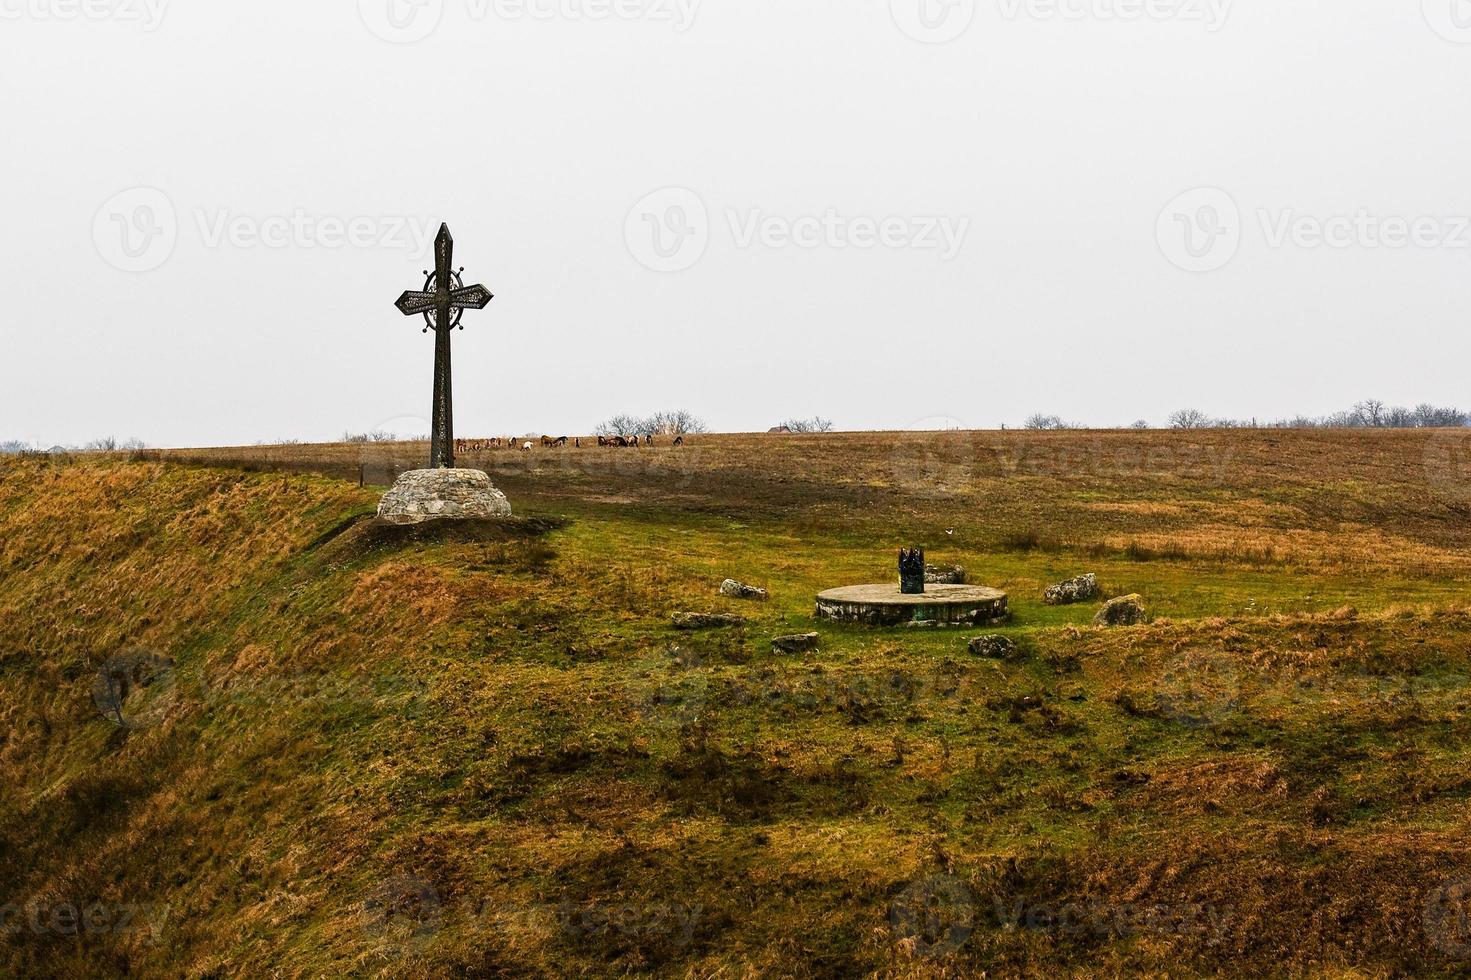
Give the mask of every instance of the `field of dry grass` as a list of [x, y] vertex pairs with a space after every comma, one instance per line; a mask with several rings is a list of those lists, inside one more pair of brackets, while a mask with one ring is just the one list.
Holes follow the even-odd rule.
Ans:
[[[136, 458], [14, 459], [0, 470], [0, 975], [664, 976], [1455, 975], [1471, 970], [1471, 774], [1471, 601], [1471, 440], [1457, 432], [900, 433], [700, 437], [684, 448], [548, 450], [475, 456], [530, 521], [447, 533], [387, 536], [366, 522], [382, 483], [428, 454], [421, 445], [321, 446], [175, 451]], [[913, 543], [1012, 594], [1014, 660], [979, 660], [965, 649], [969, 634], [814, 625], [811, 597], [825, 587], [891, 578], [894, 549]], [[1155, 621], [1109, 631], [1089, 626], [1096, 605], [1047, 607], [1043, 586], [1084, 570], [1098, 573], [1107, 594], [1142, 593]], [[743, 612], [746, 628], [677, 635], [667, 624], [674, 610]], [[110, 715], [99, 709], [99, 670], [131, 664], [136, 685]], [[726, 575], [771, 589], [770, 602], [744, 605], [714, 594]], [[772, 636], [817, 628], [820, 654], [773, 654]]]

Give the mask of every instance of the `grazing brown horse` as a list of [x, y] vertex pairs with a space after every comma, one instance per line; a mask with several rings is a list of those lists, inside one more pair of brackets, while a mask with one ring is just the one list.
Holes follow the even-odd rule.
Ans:
[[569, 437], [564, 436], [556, 439], [552, 444], [554, 447], [563, 448], [567, 446], [569, 442]]
[[679, 447], [683, 447], [685, 443], [684, 436], [680, 435], [673, 441], [673, 446], [677, 448]]

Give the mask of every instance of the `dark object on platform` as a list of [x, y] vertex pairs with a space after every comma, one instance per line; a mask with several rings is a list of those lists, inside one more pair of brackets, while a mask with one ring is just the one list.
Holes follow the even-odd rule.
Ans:
[[905, 595], [921, 595], [925, 594], [926, 576], [925, 552], [921, 547], [911, 549], [901, 549], [899, 555], [900, 591]]
[[817, 651], [820, 641], [820, 634], [815, 633], [797, 634], [777, 637], [772, 641], [773, 652], [785, 654], [796, 654]]
[[678, 612], [673, 615], [672, 621], [675, 629], [690, 631], [743, 626], [746, 621], [740, 616], [717, 614], [706, 614], [687, 612]]
[[425, 271], [426, 281], [422, 291], [405, 291], [395, 305], [406, 316], [423, 315], [426, 323], [425, 332], [433, 329], [436, 335], [430, 469], [454, 469], [454, 453], [450, 332], [459, 326], [464, 309], [484, 309], [494, 297], [483, 285], [465, 287], [461, 275], [463, 268], [457, 271], [453, 267], [453, 239], [446, 223], [442, 225], [435, 243], [436, 268], [433, 272]]

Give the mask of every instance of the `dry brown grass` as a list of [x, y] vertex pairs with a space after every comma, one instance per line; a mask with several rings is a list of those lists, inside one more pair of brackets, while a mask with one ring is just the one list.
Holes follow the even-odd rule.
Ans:
[[[1211, 560], [1258, 555], [1324, 570], [1373, 568], [1436, 576], [1467, 572], [1471, 543], [1471, 435], [1461, 431], [1222, 430], [1183, 433], [1153, 431], [873, 433], [808, 436], [736, 435], [695, 437], [683, 451], [665, 445], [641, 450], [581, 449], [488, 452], [465, 458], [460, 465], [483, 467], [517, 497], [554, 506], [567, 498], [614, 504], [666, 506], [757, 519], [775, 513], [796, 516], [822, 530], [838, 525], [965, 526], [981, 544], [1000, 544], [1006, 535], [1034, 533], [1068, 547], [1142, 548]], [[312, 471], [382, 483], [428, 456], [422, 443], [170, 451], [167, 458], [273, 469]]]
[[[1399, 433], [1114, 433], [701, 438], [684, 454], [531, 453], [496, 473], [521, 512], [572, 516], [513, 534], [380, 538], [352, 519], [371, 510], [377, 493], [306, 471], [355, 468], [358, 449], [294, 447], [267, 461], [247, 450], [184, 454], [215, 466], [109, 460], [0, 462], [0, 871], [0, 903], [168, 906], [160, 933], [19, 931], [0, 938], [0, 969], [16, 975], [747, 976], [1454, 975], [1468, 964], [1461, 893], [1471, 798], [1463, 748], [1471, 731], [1471, 616], [1464, 593], [1465, 503], [1425, 459], [1431, 436]], [[888, 571], [890, 547], [919, 540], [1014, 593], [1017, 663], [977, 661], [960, 635], [823, 628], [823, 652], [805, 659], [772, 655], [770, 637], [807, 626], [816, 589]], [[140, 644], [173, 660], [172, 696], [132, 731], [112, 726], [91, 701], [100, 661]], [[1159, 619], [1135, 630], [1091, 630], [1092, 607], [1044, 607], [1040, 586], [1082, 566], [1097, 569], [1111, 591], [1143, 591]], [[666, 625], [674, 609], [731, 609], [713, 590], [727, 573], [773, 589], [744, 630], [677, 636]], [[1040, 467], [1094, 449], [1177, 455], [1169, 468]], [[1215, 468], [1180, 463], [1187, 449], [1227, 459]], [[907, 484], [905, 460], [918, 458], [935, 478]]]

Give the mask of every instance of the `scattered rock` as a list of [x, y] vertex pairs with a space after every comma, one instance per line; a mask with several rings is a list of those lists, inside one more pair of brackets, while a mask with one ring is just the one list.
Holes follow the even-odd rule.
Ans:
[[747, 585], [732, 579], [725, 579], [720, 588], [720, 595], [731, 598], [749, 600], [766, 601], [769, 597], [767, 590]]
[[795, 634], [777, 637], [772, 641], [773, 651], [777, 653], [796, 654], [817, 651], [820, 640], [820, 634], [815, 633]]
[[946, 566], [926, 565], [926, 584], [937, 585], [962, 585], [967, 584], [967, 572], [963, 566]]
[[708, 614], [688, 612], [677, 612], [672, 616], [674, 628], [687, 631], [733, 627], [745, 625], [745, 619], [739, 616], [719, 614]]
[[1065, 605], [1094, 600], [1099, 594], [1099, 585], [1095, 574], [1089, 573], [1049, 587], [1044, 591], [1044, 599], [1047, 605]]
[[1004, 636], [992, 634], [978, 637], [970, 641], [969, 648], [972, 653], [978, 656], [1001, 660], [1014, 660], [1017, 655], [1017, 648], [1015, 642]]
[[1098, 626], [1130, 626], [1146, 622], [1146, 612], [1141, 595], [1134, 594], [1113, 599], [1106, 603], [1094, 618], [1093, 625]]

